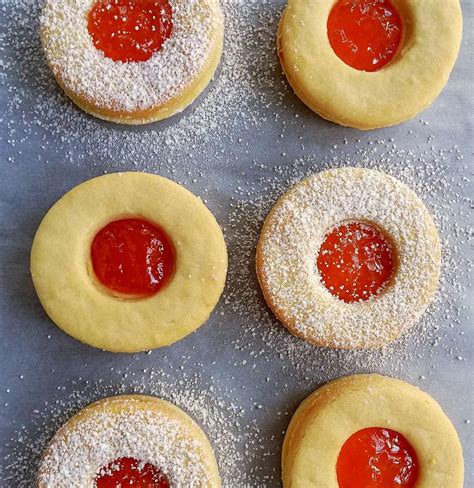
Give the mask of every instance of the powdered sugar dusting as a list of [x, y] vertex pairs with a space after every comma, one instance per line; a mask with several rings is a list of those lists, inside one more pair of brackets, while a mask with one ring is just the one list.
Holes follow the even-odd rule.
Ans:
[[173, 13], [173, 33], [160, 50], [146, 62], [115, 62], [95, 47], [87, 28], [87, 16], [94, 0], [47, 0], [42, 15], [42, 29], [43, 43], [48, 60], [54, 72], [66, 88], [103, 108], [129, 112], [151, 108], [164, 103], [181, 93], [188, 87], [206, 63], [215, 42], [218, 19], [214, 0], [175, 0], [171, 2]]
[[135, 397], [115, 397], [105, 401], [77, 423], [74, 427], [67, 430], [62, 429], [53, 440], [42, 461], [38, 478], [39, 486], [64, 486], [81, 488], [94, 485], [94, 479], [101, 469], [116, 460], [124, 457], [137, 459], [154, 465], [167, 475], [172, 485], [177, 487], [200, 486], [217, 486], [209, 472], [213, 461], [208, 459], [205, 442], [199, 437], [175, 414], [171, 415], [168, 411], [150, 405], [146, 407]]
[[[318, 344], [352, 349], [378, 347], [398, 337], [420, 317], [434, 294], [438, 280], [440, 261], [440, 251], [437, 232], [425, 207], [415, 194], [397, 180], [380, 172], [355, 168], [344, 168], [318, 173], [299, 183], [279, 200], [266, 222], [259, 245], [259, 278], [275, 313], [297, 334]], [[391, 236], [398, 250], [398, 269], [392, 284], [380, 295], [364, 302], [348, 304], [335, 297], [324, 287], [316, 267], [316, 255], [328, 230], [348, 220], [363, 220], [377, 224]]]

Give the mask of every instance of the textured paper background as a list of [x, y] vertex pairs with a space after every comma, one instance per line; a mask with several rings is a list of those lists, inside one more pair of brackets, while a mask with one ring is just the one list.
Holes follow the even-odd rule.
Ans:
[[[133, 390], [136, 381], [146, 386], [152, 370], [170, 373], [172, 389], [206, 390], [244, 410], [242, 424], [256, 425], [262, 445], [241, 446], [243, 479], [252, 486], [279, 486], [279, 454], [284, 428], [298, 403], [320, 383], [344, 374], [366, 371], [394, 374], [424, 388], [440, 402], [458, 430], [467, 462], [466, 486], [474, 486], [472, 422], [473, 418], [473, 365], [472, 288], [464, 273], [453, 270], [442, 293], [450, 311], [435, 310], [432, 322], [440, 330], [428, 332], [427, 339], [415, 345], [416, 331], [381, 357], [369, 354], [335, 353], [308, 347], [282, 330], [269, 334], [268, 327], [280, 328], [264, 307], [253, 273], [253, 243], [264, 213], [258, 203], [262, 198], [264, 211], [290, 179], [321, 168], [319, 161], [348, 159], [353, 162], [359, 151], [372, 145], [384, 152], [391, 143], [421, 159], [410, 168], [422, 187], [425, 161], [432, 165], [439, 150], [446, 150], [443, 165], [451, 168], [439, 182], [453, 185], [439, 192], [446, 207], [436, 208], [440, 200], [435, 195], [426, 202], [445, 222], [447, 228], [454, 229], [453, 219], [459, 219], [458, 234], [449, 238], [465, 271], [469, 263], [458, 256], [473, 257], [472, 248], [465, 242], [467, 221], [472, 224], [472, 187], [466, 179], [472, 178], [473, 128], [473, 1], [463, 1], [465, 20], [463, 47], [449, 85], [430, 109], [409, 123], [368, 134], [327, 123], [307, 110], [284, 84], [273, 50], [273, 34], [282, 2], [262, 2], [263, 17], [254, 17], [255, 26], [261, 26], [262, 18], [267, 22], [260, 32], [250, 26], [246, 31], [250, 72], [256, 65], [261, 71], [253, 88], [263, 103], [243, 102], [241, 110], [233, 102], [227, 114], [238, 122], [231, 127], [213, 124], [214, 118], [202, 119], [202, 138], [186, 139], [186, 125], [174, 140], [169, 128], [189, 117], [204, 100], [172, 121], [143, 128], [116, 127], [93, 119], [78, 111], [61, 95], [43, 61], [37, 36], [37, 3], [2, 2], [0, 27], [4, 41], [0, 54], [0, 223], [0, 473], [1, 486], [29, 486], [31, 468], [41, 432], [59, 421], [48, 418], [48, 408], [85, 389], [83, 403], [100, 396], [95, 386], [99, 381], [112, 391]], [[35, 231], [48, 208], [72, 186], [106, 171], [145, 170], [156, 172], [180, 182], [205, 199], [225, 230], [231, 258], [227, 301], [223, 300], [209, 322], [193, 335], [167, 349], [131, 356], [109, 354], [87, 347], [66, 336], [48, 320], [34, 292], [29, 273], [29, 252]], [[303, 156], [312, 160], [298, 171], [292, 162]], [[223, 75], [232, 78], [229, 59]], [[451, 290], [461, 280], [460, 293]], [[26, 460], [14, 459], [21, 451]], [[38, 429], [38, 417], [46, 426]], [[392, 169], [396, 161], [386, 162]], [[217, 102], [227, 104], [224, 96]]]

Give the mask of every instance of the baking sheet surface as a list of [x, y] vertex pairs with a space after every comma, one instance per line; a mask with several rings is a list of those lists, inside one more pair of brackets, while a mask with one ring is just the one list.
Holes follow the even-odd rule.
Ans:
[[[274, 52], [275, 31], [283, 5], [281, 0], [257, 2], [225, 1], [227, 36], [223, 61], [215, 81], [190, 109], [166, 122], [135, 128], [115, 126], [87, 116], [71, 104], [58, 89], [44, 61], [38, 38], [39, 3], [27, 0], [3, 1], [0, 5], [2, 47], [0, 51], [0, 423], [0, 486], [32, 487], [35, 467], [46, 441], [65, 419], [85, 404], [109, 394], [138, 391], [163, 396], [182, 406], [204, 426], [217, 451], [225, 487], [280, 486], [280, 447], [289, 418], [303, 398], [327, 380], [358, 372], [376, 372], [397, 376], [423, 388], [439, 401], [459, 432], [466, 461], [466, 487], [474, 486], [473, 387], [472, 258], [473, 115], [473, 1], [463, 0], [465, 24], [463, 47], [449, 84], [435, 103], [418, 118], [396, 127], [365, 133], [327, 123], [308, 110], [287, 87]], [[46, 316], [35, 294], [29, 273], [29, 254], [34, 233], [46, 211], [65, 192], [86, 179], [109, 172], [126, 170], [155, 172], [179, 182], [203, 198], [224, 229], [231, 259], [226, 293], [208, 323], [191, 336], [168, 348], [135, 355], [114, 355], [82, 345], [58, 330]], [[443, 280], [436, 300], [418, 327], [382, 352], [338, 352], [312, 347], [289, 335], [268, 312], [259, 291], [254, 272], [254, 249], [262, 221], [277, 197], [298, 179], [324, 168], [349, 165], [374, 166], [398, 177], [417, 191], [434, 214], [444, 242]]]

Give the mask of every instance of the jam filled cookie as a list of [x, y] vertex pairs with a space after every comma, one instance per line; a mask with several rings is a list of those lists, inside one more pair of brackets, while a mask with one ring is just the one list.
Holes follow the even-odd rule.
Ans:
[[72, 189], [53, 206], [42, 221], [34, 240], [31, 255], [31, 271], [34, 284], [41, 302], [51, 319], [63, 330], [77, 339], [95, 347], [117, 352], [136, 352], [168, 345], [184, 337], [202, 325], [208, 318], [223, 291], [227, 268], [227, 252], [221, 229], [213, 216], [201, 200], [179, 185], [159, 176], [142, 173], [117, 173], [92, 179]]
[[167, 118], [180, 111], [193, 102], [209, 83], [220, 61], [223, 41], [223, 18], [218, 0], [46, 0], [41, 19], [41, 38], [48, 62], [59, 84], [65, 92], [80, 108], [97, 117], [114, 122], [128, 124], [143, 124]]
[[364, 129], [371, 129], [394, 125], [412, 118], [435, 100], [447, 82], [459, 50], [462, 33], [462, 16], [459, 0], [430, 1], [406, 0], [290, 0], [280, 23], [277, 41], [280, 60], [288, 81], [300, 99], [314, 111], [326, 119], [342, 125]]
[[302, 181], [280, 198], [265, 221], [258, 244], [256, 260], [257, 274], [266, 301], [277, 317], [293, 334], [320, 346], [349, 349], [372, 348], [380, 347], [399, 337], [418, 320], [434, 296], [439, 278], [441, 253], [437, 231], [429, 212], [418, 197], [406, 186], [394, 178], [378, 171], [356, 168], [345, 168], [326, 171], [312, 176]]
[[438, 404], [427, 394], [415, 387], [402, 381], [377, 375], [362, 375], [342, 378], [327, 384], [306, 398], [294, 414], [285, 436], [282, 454], [282, 469], [284, 488], [393, 488], [462, 488], [464, 473], [462, 449], [455, 429]]
[[163, 400], [149, 396], [132, 395], [107, 398], [90, 405], [71, 418], [55, 435], [44, 453], [37, 476], [36, 488], [60, 487], [79, 488], [143, 487], [154, 488], [187, 487], [217, 488], [221, 486], [218, 468], [211, 445], [200, 427], [181, 409]]

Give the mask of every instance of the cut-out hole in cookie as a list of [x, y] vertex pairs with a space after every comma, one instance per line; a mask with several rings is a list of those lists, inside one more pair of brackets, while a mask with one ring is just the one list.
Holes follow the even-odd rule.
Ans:
[[402, 37], [403, 26], [401, 17], [391, 0], [338, 0], [330, 12], [327, 25], [328, 37], [335, 54], [346, 64], [358, 70], [372, 72], [379, 70], [392, 60], [398, 50]]
[[148, 463], [132, 458], [123, 457], [113, 461], [100, 469], [95, 478], [95, 488], [137, 487], [158, 488], [170, 488], [170, 484], [167, 476], [159, 469], [152, 464]]
[[154, 53], [160, 51], [165, 41], [171, 36], [173, 28], [172, 9], [169, 0], [97, 0], [88, 14], [88, 30], [95, 47], [103, 52], [105, 56], [115, 61], [128, 62], [143, 62], [151, 58]]
[[91, 260], [94, 273], [99, 282], [112, 293], [127, 297], [138, 298], [151, 296], [159, 292], [173, 277], [176, 263], [175, 250], [171, 240], [164, 230], [148, 221], [140, 218], [127, 218], [110, 222], [95, 235], [91, 247]]
[[337, 478], [339, 488], [390, 488], [394, 487], [407, 488], [414, 488], [417, 483], [419, 468], [416, 452], [406, 438], [398, 432], [388, 429], [376, 427], [371, 427], [360, 430], [349, 437], [342, 447], [337, 460]]
[[322, 283], [330, 293], [346, 303], [365, 301], [379, 294], [389, 283], [394, 275], [396, 264], [396, 254], [390, 239], [384, 232], [373, 225], [364, 222], [352, 221], [341, 224], [327, 233], [319, 250], [316, 262]]

